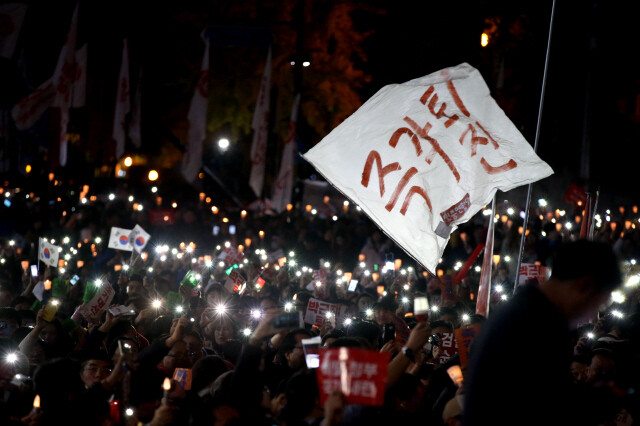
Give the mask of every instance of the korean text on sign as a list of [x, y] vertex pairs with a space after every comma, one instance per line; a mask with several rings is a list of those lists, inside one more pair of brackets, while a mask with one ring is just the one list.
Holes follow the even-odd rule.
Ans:
[[378, 225], [411, 255], [433, 273], [445, 247], [451, 232], [460, 224], [468, 220], [492, 199], [497, 189], [504, 191], [547, 177], [554, 172], [547, 164], [538, 158], [531, 146], [490, 96], [489, 90], [478, 71], [466, 63], [406, 83], [386, 86], [304, 156], [325, 178], [361, 207]]
[[336, 390], [340, 390], [346, 398], [347, 404], [382, 405], [384, 401], [384, 393], [386, 382], [388, 365], [390, 354], [367, 350], [348, 348], [320, 350], [320, 365], [317, 371], [317, 376], [320, 395], [323, 404], [330, 393]]
[[337, 319], [341, 318], [342, 314], [341, 305], [322, 301], [314, 298], [310, 298], [308, 303], [304, 321], [309, 324], [313, 324], [321, 327], [329, 318]]

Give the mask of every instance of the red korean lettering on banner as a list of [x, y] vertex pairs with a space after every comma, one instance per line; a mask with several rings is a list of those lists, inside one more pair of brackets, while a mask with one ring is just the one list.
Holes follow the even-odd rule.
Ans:
[[[406, 139], [413, 147], [416, 157], [420, 158], [425, 151], [420, 141], [425, 141], [431, 146], [424, 158], [426, 164], [431, 165], [436, 156], [439, 156], [449, 169], [458, 183], [461, 179], [460, 172], [449, 156], [437, 140], [428, 134], [433, 127], [429, 120], [422, 126], [411, 117], [405, 116], [403, 120], [409, 126], [403, 126], [396, 129], [389, 139], [389, 145], [396, 149], [400, 141]], [[419, 196], [426, 204], [429, 210], [432, 211], [432, 204], [426, 189], [418, 185], [410, 185], [412, 178], [420, 172], [414, 167], [405, 170], [388, 200], [385, 207], [390, 213], [404, 194], [402, 204], [399, 210], [400, 214], [405, 215], [415, 195]], [[385, 164], [379, 152], [375, 150], [371, 150], [368, 155], [363, 168], [361, 184], [365, 188], [369, 187], [371, 176], [375, 167], [378, 178], [378, 187], [381, 198], [385, 196], [387, 189], [385, 183], [385, 178], [394, 172], [403, 171], [402, 165], [397, 160]], [[476, 121], [468, 124], [458, 139], [461, 146], [466, 140], [470, 140], [470, 157], [476, 156], [478, 152], [478, 147], [491, 144], [495, 150], [499, 149], [499, 144], [480, 122]], [[444, 120], [444, 125], [448, 130], [460, 117], [457, 112], [447, 113], [447, 102], [438, 103], [439, 99], [434, 87], [430, 85], [420, 99], [421, 103], [427, 107], [428, 112], [438, 120]], [[448, 226], [457, 219], [463, 216], [470, 206], [470, 201], [467, 194], [460, 202], [442, 213], [445, 222]], [[517, 167], [517, 163], [511, 159], [501, 165], [494, 166], [483, 156], [479, 161], [484, 171], [488, 174], [495, 174], [502, 173]], [[454, 102], [460, 113], [467, 117], [472, 116], [462, 101], [452, 81], [447, 81], [447, 88]]]
[[456, 340], [454, 338], [454, 333], [441, 333], [441, 339], [440, 354], [438, 360], [441, 364], [447, 361], [458, 352], [458, 348]]

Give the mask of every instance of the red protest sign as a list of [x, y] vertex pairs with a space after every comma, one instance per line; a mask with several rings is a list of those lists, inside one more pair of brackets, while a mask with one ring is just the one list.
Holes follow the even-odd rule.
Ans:
[[474, 325], [456, 329], [454, 332], [455, 340], [462, 368], [468, 364], [468, 354], [471, 343], [473, 339], [477, 334], [480, 328], [480, 325]]
[[538, 283], [542, 283], [547, 277], [548, 271], [547, 267], [541, 265], [533, 264], [523, 263], [520, 268], [519, 285], [522, 285], [532, 279], [537, 279]]
[[582, 206], [586, 203], [587, 199], [587, 195], [586, 191], [582, 188], [574, 184], [571, 184], [568, 190], [564, 196], [564, 201]]
[[354, 404], [378, 406], [383, 405], [388, 365], [390, 354], [367, 350], [347, 348], [320, 350], [320, 365], [316, 373], [321, 401], [323, 405], [331, 391], [339, 390], [343, 393], [348, 404]]

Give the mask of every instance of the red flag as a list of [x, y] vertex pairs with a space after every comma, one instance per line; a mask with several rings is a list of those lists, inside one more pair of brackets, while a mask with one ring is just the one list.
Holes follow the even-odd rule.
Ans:
[[249, 181], [249, 185], [253, 190], [257, 197], [261, 197], [263, 188], [266, 159], [266, 153], [268, 133], [268, 122], [270, 102], [271, 57], [271, 48], [269, 48], [265, 69], [262, 79], [259, 93], [252, 123], [252, 127], [254, 131], [250, 155], [252, 164]]
[[479, 256], [482, 250], [486, 246], [480, 242], [476, 247], [465, 263], [459, 271], [455, 277], [455, 282], [460, 282], [467, 274], [470, 268]]
[[123, 49], [117, 89], [112, 138], [116, 141], [115, 153], [116, 159], [120, 159], [124, 153], [126, 136], [125, 123], [126, 116], [130, 111], [130, 87], [129, 66], [128, 41], [124, 38], [123, 45]]
[[476, 314], [482, 315], [488, 318], [489, 310], [489, 302], [491, 291], [491, 281], [493, 257], [494, 229], [494, 224], [495, 220], [494, 216], [495, 212], [495, 196], [492, 203], [492, 213], [489, 218], [489, 223], [485, 247], [481, 276], [479, 286], [476, 308]]

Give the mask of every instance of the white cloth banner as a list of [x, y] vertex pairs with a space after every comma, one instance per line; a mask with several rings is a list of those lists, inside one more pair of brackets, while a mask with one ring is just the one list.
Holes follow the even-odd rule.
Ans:
[[150, 238], [150, 234], [145, 231], [140, 225], [136, 224], [136, 225], [131, 232], [129, 236], [129, 240], [134, 249], [139, 253], [144, 249], [148, 242]]
[[206, 136], [207, 117], [209, 85], [209, 53], [210, 49], [208, 40], [205, 40], [205, 49], [197, 86], [193, 96], [188, 114], [189, 128], [188, 139], [182, 162], [182, 173], [185, 179], [189, 182], [193, 182], [196, 178], [202, 165], [203, 142]]
[[133, 105], [131, 113], [131, 119], [129, 129], [129, 136], [134, 146], [140, 149], [141, 145], [141, 107], [142, 71], [140, 70], [135, 92], [133, 100]]
[[107, 247], [114, 249], [126, 251], [132, 251], [133, 247], [130, 242], [130, 236], [133, 230], [116, 227], [112, 227], [111, 229], [109, 242]]
[[271, 78], [271, 66], [272, 62], [271, 47], [269, 47], [265, 68], [262, 79], [252, 122], [252, 128], [254, 131], [250, 155], [252, 166], [249, 180], [249, 184], [258, 198], [262, 196], [266, 159], [266, 152], [268, 136], [268, 129], [270, 102]]
[[326, 179], [362, 208], [383, 231], [433, 274], [451, 233], [458, 225], [467, 221], [492, 199], [497, 189], [504, 191], [545, 178], [553, 173], [552, 169], [536, 155], [531, 146], [490, 96], [490, 92], [479, 72], [468, 64], [464, 63], [405, 83], [389, 85], [383, 88], [304, 156]]
[[41, 84], [36, 90], [20, 101], [12, 108], [11, 113], [12, 117], [15, 121], [15, 125], [18, 130], [25, 130], [31, 127], [53, 103], [56, 97], [56, 87], [52, 77]]
[[293, 184], [293, 171], [295, 148], [295, 137], [297, 118], [300, 100], [300, 93], [295, 98], [292, 109], [287, 139], [284, 146], [280, 167], [277, 179], [274, 185], [273, 195], [272, 199], [274, 209], [279, 213], [285, 210], [286, 206], [290, 203]]
[[130, 102], [130, 87], [129, 64], [128, 44], [126, 39], [124, 39], [121, 63], [119, 74], [116, 99], [113, 128], [112, 136], [116, 143], [115, 148], [115, 155], [117, 161], [124, 155], [126, 138], [126, 116], [130, 111], [131, 107]]
[[60, 249], [60, 247], [54, 245], [48, 242], [41, 238], [39, 238], [39, 260], [51, 267], [57, 267]]
[[14, 53], [16, 45], [27, 9], [27, 5], [23, 3], [8, 3], [0, 5], [0, 56], [11, 59]]
[[86, 92], [87, 70], [88, 43], [85, 43], [81, 48], [76, 51], [76, 71], [72, 87], [72, 94], [71, 107], [76, 108], [84, 107], [86, 103]]
[[54, 102], [54, 106], [60, 107], [59, 142], [59, 164], [65, 167], [67, 160], [67, 126], [70, 117], [69, 110], [71, 103], [71, 88], [74, 82], [76, 75], [76, 58], [75, 60], [77, 34], [78, 12], [79, 5], [76, 5], [72, 18], [70, 28], [65, 43], [62, 48], [54, 73], [53, 78], [57, 93]]

